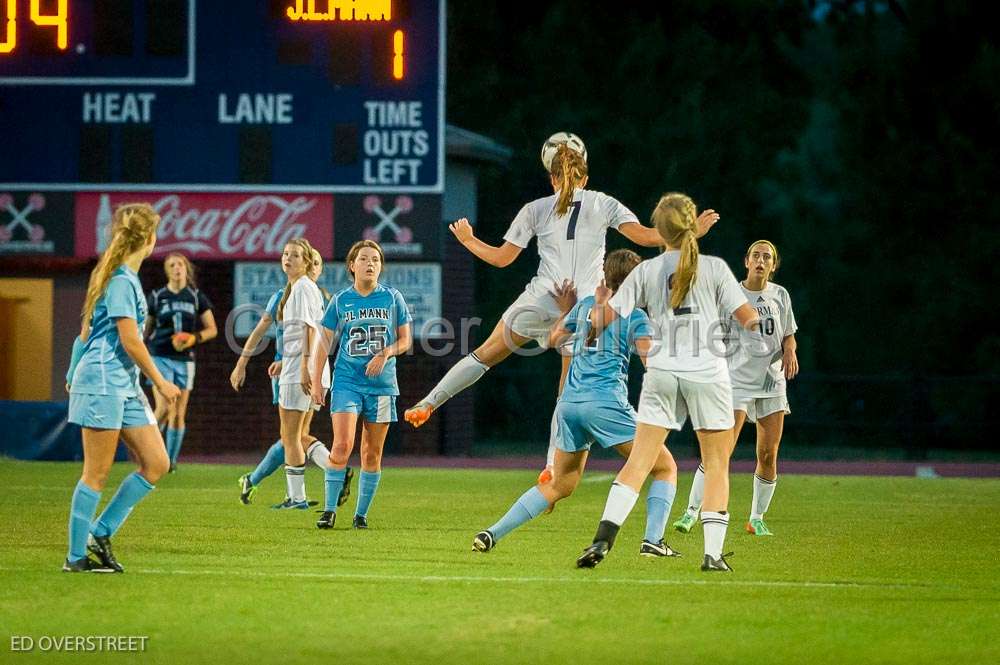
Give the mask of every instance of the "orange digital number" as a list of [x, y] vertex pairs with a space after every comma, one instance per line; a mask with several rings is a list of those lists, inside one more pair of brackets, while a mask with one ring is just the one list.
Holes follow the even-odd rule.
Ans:
[[17, 12], [17, 0], [7, 0], [6, 5], [6, 28], [4, 41], [0, 42], [0, 54], [10, 53], [15, 49], [17, 41], [17, 26], [16, 22]]
[[41, 0], [31, 0], [31, 19], [38, 26], [56, 27], [57, 31], [57, 45], [59, 49], [63, 50], [67, 49], [68, 31], [67, 18], [68, 12], [67, 8], [68, 0], [58, 0], [56, 15], [43, 15], [41, 12]]
[[393, 62], [393, 75], [395, 79], [399, 80], [403, 79], [404, 73], [404, 33], [400, 29], [394, 32], [393, 41], [393, 51], [394, 55]]

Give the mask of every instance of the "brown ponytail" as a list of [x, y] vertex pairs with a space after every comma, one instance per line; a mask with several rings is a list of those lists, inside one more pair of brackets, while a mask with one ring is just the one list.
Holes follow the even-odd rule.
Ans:
[[156, 230], [160, 217], [150, 205], [141, 203], [119, 205], [113, 215], [111, 229], [111, 239], [90, 276], [85, 300], [81, 314], [83, 326], [88, 327], [98, 299], [103, 295], [114, 271], [123, 264], [127, 257], [146, 246]]
[[677, 269], [672, 277], [670, 306], [675, 309], [681, 306], [697, 276], [699, 249], [695, 234], [696, 222], [696, 206], [692, 199], [681, 193], [669, 193], [662, 196], [652, 214], [652, 222], [670, 249], [680, 249], [680, 258]]
[[576, 188], [580, 187], [588, 175], [587, 163], [583, 155], [572, 148], [568, 144], [564, 143], [558, 146], [555, 155], [552, 159], [550, 173], [559, 183], [560, 189], [556, 209], [557, 214], [562, 215], [566, 214], [572, 201], [573, 195]]

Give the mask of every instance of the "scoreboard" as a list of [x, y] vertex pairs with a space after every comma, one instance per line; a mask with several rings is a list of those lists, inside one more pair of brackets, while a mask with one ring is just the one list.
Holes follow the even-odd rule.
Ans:
[[250, 192], [441, 193], [444, 180], [445, 0], [0, 0], [0, 190]]

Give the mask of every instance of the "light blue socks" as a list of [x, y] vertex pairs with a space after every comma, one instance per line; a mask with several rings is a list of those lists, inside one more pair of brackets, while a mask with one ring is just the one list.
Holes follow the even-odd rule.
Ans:
[[355, 514], [359, 516], [366, 517], [372, 501], [375, 495], [381, 476], [381, 472], [369, 472], [362, 470], [359, 477], [359, 496]]
[[104, 536], [109, 537], [114, 535], [128, 516], [136, 504], [154, 489], [153, 485], [137, 472], [133, 472], [124, 479], [113, 497], [92, 527], [90, 532], [97, 536]]
[[676, 493], [676, 486], [666, 481], [654, 480], [650, 485], [647, 495], [647, 512], [646, 527], [644, 539], [652, 543], [657, 543], [662, 540], [672, 504]]
[[280, 468], [284, 462], [284, 451], [280, 438], [268, 450], [264, 457], [255, 469], [250, 475], [250, 481], [253, 486], [259, 485], [262, 481]]
[[101, 493], [92, 489], [80, 480], [77, 484], [72, 497], [68, 529], [69, 533], [69, 547], [67, 557], [69, 561], [75, 561], [87, 556], [86, 544], [92, 518], [101, 497]]
[[324, 510], [329, 511], [336, 512], [338, 500], [345, 481], [346, 473], [346, 469], [333, 469], [327, 468], [325, 471], [325, 503]]
[[536, 485], [527, 491], [515, 502], [504, 516], [488, 530], [497, 541], [508, 533], [541, 514], [548, 509], [549, 504]]

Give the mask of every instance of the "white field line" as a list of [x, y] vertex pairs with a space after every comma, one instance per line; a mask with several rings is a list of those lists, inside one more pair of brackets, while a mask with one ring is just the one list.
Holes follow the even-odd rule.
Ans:
[[[642, 579], [632, 578], [600, 578], [584, 572], [572, 577], [535, 577], [443, 575], [412, 575], [369, 573], [320, 573], [285, 571], [266, 572], [239, 570], [193, 570], [133, 569], [138, 574], [158, 575], [211, 576], [251, 578], [290, 578], [353, 581], [389, 581], [431, 583], [447, 583], [482, 582], [516, 584], [565, 584], [570, 583], [651, 586], [721, 586], [840, 589], [879, 588], [949, 588], [938, 585], [875, 582], [867, 583], [843, 581], [830, 582], [746, 580], [722, 579], [718, 576], [703, 580]], [[14, 570], [1, 566], [0, 570]]]

